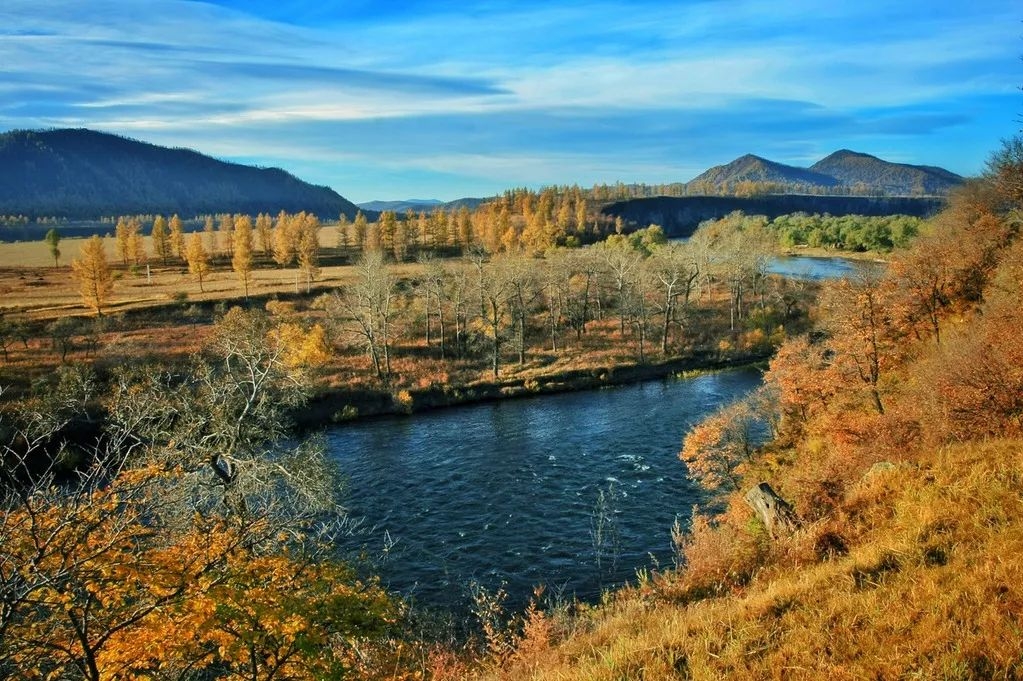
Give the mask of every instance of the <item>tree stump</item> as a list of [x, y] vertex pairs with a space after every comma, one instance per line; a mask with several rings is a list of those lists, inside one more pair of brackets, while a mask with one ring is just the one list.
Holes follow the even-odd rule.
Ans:
[[790, 504], [775, 493], [768, 483], [762, 482], [749, 489], [744, 497], [745, 501], [756, 513], [767, 529], [771, 537], [776, 540], [784, 536], [790, 535], [798, 529], [799, 521]]

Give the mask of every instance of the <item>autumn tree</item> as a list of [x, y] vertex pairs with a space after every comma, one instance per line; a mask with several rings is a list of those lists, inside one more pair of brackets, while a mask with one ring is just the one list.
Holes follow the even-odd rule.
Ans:
[[828, 344], [834, 354], [833, 368], [836, 376], [841, 378], [847, 385], [859, 385], [865, 387], [876, 412], [883, 415], [885, 410], [881, 394], [881, 378], [897, 360], [900, 348], [899, 341], [901, 331], [897, 322], [899, 311], [889, 282], [880, 277], [867, 273], [851, 279], [840, 279], [825, 290], [821, 305], [826, 316], [824, 322], [830, 333]]
[[493, 276], [503, 282], [507, 290], [506, 303], [516, 329], [518, 362], [521, 367], [525, 362], [527, 320], [534, 302], [539, 295], [536, 261], [523, 255], [514, 254], [504, 256], [495, 261], [494, 266], [498, 271]]
[[122, 216], [117, 219], [115, 230], [115, 241], [118, 255], [121, 260], [123, 265], [128, 265], [129, 259], [129, 244], [131, 240], [131, 236], [129, 222], [127, 218]]
[[179, 216], [175, 214], [169, 219], [169, 237], [172, 250], [175, 255], [183, 261], [185, 260], [186, 246], [183, 224]]
[[336, 229], [337, 233], [337, 238], [336, 243], [339, 253], [345, 253], [349, 246], [349, 238], [350, 240], [349, 230], [350, 224], [347, 216], [341, 212]]
[[376, 224], [379, 238], [379, 248], [387, 252], [392, 252], [394, 248], [395, 238], [398, 220], [394, 211], [385, 210], [381, 212]]
[[376, 584], [363, 582], [306, 535], [336, 531], [336, 484], [319, 443], [286, 438], [286, 412], [301, 402], [304, 383], [277, 329], [265, 315], [234, 309], [218, 321], [205, 358], [188, 371], [170, 373], [128, 369], [115, 372], [104, 406], [109, 415], [101, 445], [72, 479], [58, 480], [54, 469], [38, 470], [48, 454], [42, 450], [90, 400], [90, 379], [69, 369], [10, 423], [11, 410], [0, 411], [0, 451], [5, 460], [0, 479], [0, 675], [52, 678], [211, 678], [215, 676], [313, 678], [368, 674], [386, 645], [399, 610]]
[[476, 271], [475, 285], [480, 307], [479, 328], [490, 347], [490, 361], [492, 374], [495, 378], [499, 377], [501, 354], [509, 312], [508, 306], [509, 299], [513, 294], [514, 288], [511, 281], [519, 275], [510, 263], [506, 262], [496, 264], [486, 258], [483, 252], [471, 253], [470, 259]]
[[273, 231], [273, 260], [281, 267], [286, 267], [295, 261], [297, 247], [297, 231], [294, 218], [281, 210], [275, 221]]
[[100, 316], [109, 299], [113, 289], [113, 278], [106, 256], [105, 244], [99, 236], [94, 235], [83, 244], [79, 257], [72, 261], [72, 269], [75, 277], [79, 282], [80, 292], [85, 305], [91, 308]]
[[366, 242], [368, 221], [360, 209], [356, 214], [353, 224], [353, 237], [354, 245], [360, 249], [364, 249]]
[[422, 296], [424, 304], [425, 330], [425, 344], [428, 349], [432, 346], [433, 336], [433, 323], [434, 317], [438, 319], [440, 355], [442, 359], [445, 355], [445, 308], [446, 298], [445, 283], [446, 279], [444, 267], [434, 258], [421, 253], [419, 261], [424, 267], [423, 275], [417, 283], [416, 290]]
[[251, 219], [246, 215], [240, 215], [235, 221], [232, 235], [233, 243], [233, 249], [232, 266], [242, 285], [245, 297], [247, 298], [252, 275], [253, 263], [253, 239]]
[[764, 397], [759, 391], [750, 396], [725, 406], [690, 429], [684, 439], [680, 457], [686, 463], [689, 477], [709, 489], [715, 490], [724, 487], [730, 491], [739, 491], [742, 465], [752, 460], [756, 445], [765, 433], [765, 425], [761, 405]]
[[144, 239], [142, 235], [140, 221], [136, 218], [131, 218], [128, 222], [128, 226], [127, 233], [128, 237], [127, 246], [127, 258], [130, 265], [139, 266], [146, 263], [147, 258]]
[[204, 224], [203, 231], [206, 237], [206, 242], [205, 247], [209, 258], [215, 258], [219, 251], [219, 244], [214, 220], [212, 216], [207, 215], [204, 219]]
[[306, 291], [310, 292], [312, 282], [319, 274], [319, 252], [320, 248], [319, 237], [320, 222], [315, 215], [303, 213], [296, 217], [300, 222], [297, 250], [298, 254], [299, 270], [304, 276], [306, 284]]
[[268, 214], [263, 213], [259, 213], [255, 224], [257, 240], [262, 256], [271, 255], [273, 248], [272, 219]]
[[203, 285], [204, 280], [210, 269], [209, 256], [203, 244], [202, 236], [198, 232], [194, 232], [189, 236], [186, 255], [189, 271], [198, 283], [200, 288], [200, 292], [204, 292]]
[[1012, 138], [1003, 142], [1001, 149], [994, 153], [987, 163], [987, 174], [992, 180], [1000, 195], [1009, 207], [1019, 210], [1023, 207], [1023, 136], [1017, 135]]
[[167, 220], [161, 215], [157, 215], [154, 219], [151, 231], [151, 240], [154, 254], [161, 259], [162, 264], [166, 265], [168, 258], [172, 251], [172, 245], [168, 230]]
[[629, 301], [631, 293], [631, 289], [635, 282], [642, 254], [629, 246], [625, 239], [609, 239], [600, 245], [600, 251], [604, 259], [607, 273], [611, 280], [611, 285], [616, 294], [619, 317], [619, 333], [624, 336]]
[[832, 372], [834, 352], [828, 345], [826, 337], [820, 331], [813, 334], [804, 334], [789, 339], [782, 344], [770, 361], [769, 370], [764, 379], [777, 394], [783, 429], [792, 434], [798, 434], [806, 423], [830, 404], [839, 386]]
[[227, 213], [219, 216], [219, 243], [225, 247], [227, 257], [233, 257], [233, 245], [234, 247], [233, 235], [235, 218], [231, 214]]

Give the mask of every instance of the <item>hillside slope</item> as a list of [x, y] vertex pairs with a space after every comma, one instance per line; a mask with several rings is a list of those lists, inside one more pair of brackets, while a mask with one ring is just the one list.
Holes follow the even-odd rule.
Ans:
[[885, 192], [892, 195], [934, 195], [947, 193], [950, 189], [962, 183], [963, 177], [941, 168], [888, 162], [871, 155], [847, 150], [839, 150], [810, 166], [810, 170], [834, 178], [846, 186], [853, 187], [860, 185]]
[[727, 164], [712, 167], [692, 180], [692, 184], [706, 183], [717, 186], [721, 186], [746, 181], [762, 183], [772, 183], [788, 185], [799, 185], [833, 187], [841, 183], [837, 179], [813, 170], [778, 163], [755, 155], [747, 154]]
[[63, 129], [46, 131], [16, 131], [0, 134], [0, 213], [87, 219], [119, 214], [156, 213], [190, 216], [208, 213], [238, 212], [247, 214], [308, 211], [330, 220], [343, 213], [353, 219], [358, 208], [328, 187], [310, 185], [277, 168], [259, 168], [220, 161], [191, 150], [167, 148], [86, 129]]

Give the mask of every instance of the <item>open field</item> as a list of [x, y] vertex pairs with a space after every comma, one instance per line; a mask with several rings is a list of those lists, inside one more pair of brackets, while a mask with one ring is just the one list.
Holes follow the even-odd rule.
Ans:
[[[62, 239], [60, 265], [55, 267], [47, 245], [43, 242], [0, 243], [0, 313], [40, 320], [68, 316], [92, 315], [83, 304], [69, 263], [78, 256], [85, 239]], [[187, 265], [175, 258], [166, 266], [153, 259], [147, 267], [128, 268], [120, 265], [114, 239], [105, 239], [108, 261], [113, 264], [115, 283], [110, 308], [112, 312], [161, 305], [184, 298], [189, 301], [219, 301], [242, 297], [242, 290], [228, 258], [218, 258], [203, 285], [204, 292], [189, 274]], [[253, 270], [250, 295], [257, 296], [306, 290], [297, 267], [280, 268], [257, 253], [257, 269]], [[314, 288], [332, 288], [342, 284], [350, 277], [351, 265], [325, 264], [313, 284]], [[320, 244], [331, 245], [336, 239], [333, 228], [328, 226], [320, 230]], [[395, 270], [399, 276], [409, 276], [418, 271], [419, 265], [410, 262]], [[334, 248], [321, 248], [321, 259], [330, 262]], [[149, 237], [144, 237], [147, 252], [153, 251]]]

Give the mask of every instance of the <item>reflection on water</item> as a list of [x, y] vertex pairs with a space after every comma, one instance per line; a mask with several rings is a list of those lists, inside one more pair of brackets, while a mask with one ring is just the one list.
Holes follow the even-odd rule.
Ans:
[[687, 520], [693, 504], [702, 501], [701, 492], [690, 483], [677, 456], [683, 435], [691, 425], [723, 403], [738, 398], [761, 383], [760, 372], [748, 368], [682, 380], [658, 381], [610, 389], [498, 402], [340, 426], [328, 432], [329, 448], [348, 480], [347, 503], [352, 516], [365, 518], [366, 533], [354, 540], [372, 555], [384, 555], [379, 571], [389, 586], [414, 597], [420, 604], [463, 610], [468, 599], [466, 585], [472, 578], [491, 588], [507, 583], [510, 605], [522, 606], [535, 584], [544, 583], [554, 593], [591, 599], [603, 587], [632, 578], [637, 568], [671, 561], [670, 528], [677, 513]]

